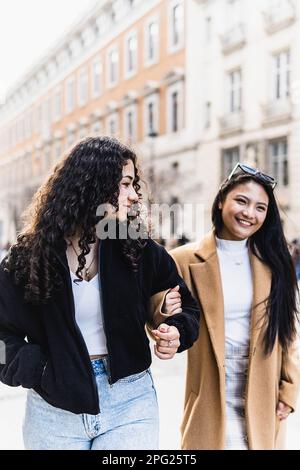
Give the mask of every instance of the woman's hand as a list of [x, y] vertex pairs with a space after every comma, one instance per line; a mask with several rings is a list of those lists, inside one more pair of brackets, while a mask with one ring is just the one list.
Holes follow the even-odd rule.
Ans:
[[169, 290], [169, 291], [166, 295], [166, 296], [162, 311], [165, 314], [169, 314], [169, 315], [173, 314], [182, 313], [181, 302], [181, 295], [179, 291], [179, 285], [177, 285], [177, 286]]
[[156, 341], [156, 345], [154, 345], [154, 349], [155, 355], [159, 358], [163, 360], [172, 359], [176, 353], [180, 345], [180, 340], [179, 342], [180, 334], [178, 330], [175, 326], [170, 326], [166, 324], [162, 323], [156, 330], [152, 330], [152, 334], [154, 335]]
[[276, 412], [277, 415], [280, 420], [281, 421], [287, 418], [291, 412], [292, 410], [292, 408], [284, 403], [280, 401], [279, 401], [277, 405]]

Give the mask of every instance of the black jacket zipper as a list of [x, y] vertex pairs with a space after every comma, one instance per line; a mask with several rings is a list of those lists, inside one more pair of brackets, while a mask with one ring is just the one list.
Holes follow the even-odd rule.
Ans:
[[103, 289], [102, 291], [103, 280], [101, 274], [101, 262], [102, 264], [101, 247], [102, 247], [101, 240], [99, 240], [99, 247], [98, 254], [99, 252], [98, 269], [98, 274], [99, 289], [100, 301], [102, 313], [103, 327], [106, 339], [107, 353], [108, 351], [107, 362], [107, 371], [106, 369], [109, 384], [112, 385], [112, 381], [111, 370], [112, 372], [111, 363], [111, 357], [110, 348], [109, 337], [107, 334], [106, 324], [105, 319], [105, 311], [103, 301]]

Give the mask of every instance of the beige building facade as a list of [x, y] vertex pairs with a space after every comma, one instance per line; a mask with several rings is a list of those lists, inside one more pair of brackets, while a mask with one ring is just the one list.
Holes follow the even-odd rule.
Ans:
[[[189, 3], [189, 41], [186, 54], [186, 96], [194, 142], [201, 138], [197, 150], [198, 181], [200, 185], [198, 196], [204, 204], [205, 229], [209, 228], [211, 203], [220, 183], [238, 161], [250, 164], [274, 176], [278, 182], [275, 192], [280, 208], [286, 234], [289, 240], [300, 236], [300, 160], [299, 156], [300, 142], [300, 20], [300, 2], [292, 0], [200, 0]], [[197, 44], [197, 50], [192, 48], [191, 44]]]
[[89, 135], [114, 135], [135, 147], [139, 153], [144, 155], [146, 169], [154, 174], [149, 158], [153, 156], [155, 139], [180, 134], [184, 126], [185, 14], [184, 0], [99, 0], [94, 8], [60, 40], [46, 56], [8, 93], [6, 101], [0, 109], [0, 236], [2, 244], [13, 240], [20, 225], [19, 217], [35, 190], [45, 178], [55, 163], [79, 140]]
[[299, 2], [292, 0], [101, 0], [90, 10], [8, 94], [6, 102], [0, 109], [0, 238], [2, 244], [13, 240], [19, 225], [19, 215], [36, 189], [54, 164], [80, 139], [88, 135], [115, 135], [134, 146], [142, 160], [146, 175], [150, 176], [155, 202], [185, 205], [185, 215], [172, 224], [171, 237], [177, 226], [189, 239], [199, 238], [210, 226], [210, 207], [220, 183], [237, 161], [246, 162], [274, 175], [278, 181], [276, 192], [282, 211], [282, 217], [288, 238], [300, 236], [300, 202], [298, 195], [300, 180], [300, 161], [298, 155], [300, 144], [300, 38]]

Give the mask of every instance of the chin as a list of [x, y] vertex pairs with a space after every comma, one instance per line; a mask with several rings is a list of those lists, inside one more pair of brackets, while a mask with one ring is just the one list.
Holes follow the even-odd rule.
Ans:
[[240, 240], [243, 240], [250, 237], [252, 233], [253, 232], [244, 231], [246, 232], [240, 232], [237, 234], [237, 238], [238, 236]]
[[245, 231], [247, 230], [243, 231], [239, 228], [235, 230], [232, 230], [231, 232], [232, 236], [238, 240], [243, 240], [249, 237], [251, 235]]

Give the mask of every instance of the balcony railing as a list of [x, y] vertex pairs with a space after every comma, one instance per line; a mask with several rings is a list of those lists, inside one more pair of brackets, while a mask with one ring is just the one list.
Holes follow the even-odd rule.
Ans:
[[292, 102], [288, 99], [284, 99], [280, 100], [276, 100], [268, 103], [263, 106], [263, 116], [264, 124], [270, 124], [274, 122], [288, 121], [292, 115]]
[[240, 48], [243, 47], [246, 42], [245, 25], [241, 23], [239, 23], [229, 30], [227, 31], [221, 36], [222, 50], [224, 54], [228, 54], [235, 50]]
[[238, 132], [242, 130], [244, 122], [244, 118], [243, 114], [240, 110], [239, 112], [236, 112], [228, 114], [220, 118], [220, 134], [223, 135]]
[[279, 30], [287, 27], [295, 21], [296, 17], [295, 5], [292, 0], [287, 0], [279, 3], [271, 7], [263, 13], [265, 22], [265, 28], [267, 33], [271, 34]]

